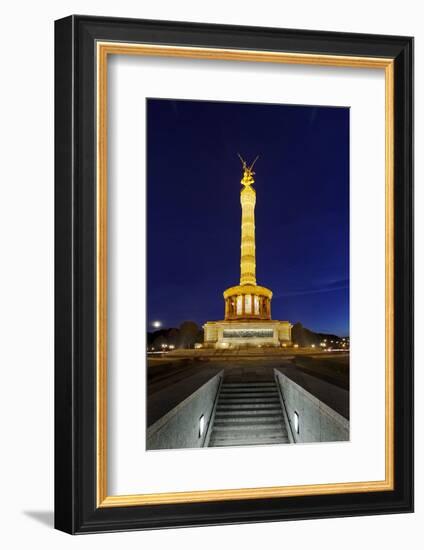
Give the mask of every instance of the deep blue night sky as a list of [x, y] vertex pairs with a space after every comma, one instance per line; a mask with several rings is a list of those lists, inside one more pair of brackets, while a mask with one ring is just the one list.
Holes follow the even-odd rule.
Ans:
[[242, 171], [237, 151], [249, 162], [261, 155], [255, 166], [257, 283], [273, 290], [272, 318], [299, 322], [312, 330], [347, 335], [349, 330], [349, 109], [340, 108], [149, 99], [147, 103], [147, 176], [148, 188], [147, 241], [148, 321], [160, 320], [165, 327], [177, 326], [186, 319], [202, 325], [205, 321], [222, 319], [224, 314], [223, 290], [239, 283], [241, 209], [239, 196]]

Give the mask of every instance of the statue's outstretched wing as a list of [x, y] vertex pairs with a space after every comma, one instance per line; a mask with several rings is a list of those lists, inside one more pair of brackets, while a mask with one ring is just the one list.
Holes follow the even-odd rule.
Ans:
[[252, 163], [249, 169], [250, 171], [251, 173], [253, 168], [253, 167], [256, 162], [259, 158], [259, 156], [258, 154]]
[[241, 161], [243, 168], [244, 169], [248, 168], [247, 167], [247, 164], [245, 160], [243, 159], [239, 153], [237, 153], [237, 154]]

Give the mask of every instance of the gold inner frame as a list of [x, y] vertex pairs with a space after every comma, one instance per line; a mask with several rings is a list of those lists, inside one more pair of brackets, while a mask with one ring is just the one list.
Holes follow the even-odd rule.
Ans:
[[[389, 58], [379, 58], [291, 53], [228, 49], [171, 46], [97, 41], [97, 66], [97, 259], [97, 419], [97, 507], [110, 507], [248, 499], [383, 491], [394, 490], [394, 193], [394, 60]], [[385, 70], [385, 294], [385, 480], [340, 483], [210, 490], [182, 492], [138, 494], [109, 496], [107, 492], [107, 63], [109, 55], [129, 55], [170, 57], [292, 64], [380, 69]]]

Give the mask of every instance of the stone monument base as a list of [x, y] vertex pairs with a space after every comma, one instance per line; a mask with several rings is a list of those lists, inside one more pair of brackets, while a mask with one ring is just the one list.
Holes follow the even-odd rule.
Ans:
[[289, 321], [267, 320], [233, 320], [229, 321], [223, 320], [221, 321], [212, 321], [208, 322], [203, 326], [204, 330], [204, 347], [209, 348], [227, 349], [253, 347], [287, 347], [292, 345], [291, 334], [292, 325]]

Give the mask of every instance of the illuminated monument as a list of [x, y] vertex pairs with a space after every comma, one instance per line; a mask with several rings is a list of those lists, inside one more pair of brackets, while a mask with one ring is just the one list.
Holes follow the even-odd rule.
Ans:
[[243, 167], [242, 189], [240, 195], [242, 212], [241, 239], [240, 285], [226, 289], [223, 295], [225, 303], [225, 319], [221, 321], [209, 321], [204, 326], [204, 347], [229, 348], [268, 346], [280, 347], [291, 344], [291, 333], [292, 325], [287, 321], [277, 321], [271, 319], [271, 308], [272, 290], [256, 284], [255, 214], [256, 193], [252, 186], [254, 179], [253, 167], [257, 159], [248, 167], [246, 162], [240, 157]]

